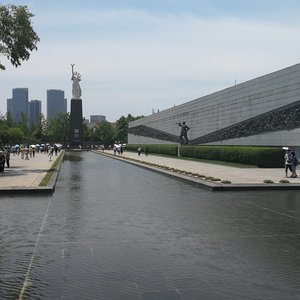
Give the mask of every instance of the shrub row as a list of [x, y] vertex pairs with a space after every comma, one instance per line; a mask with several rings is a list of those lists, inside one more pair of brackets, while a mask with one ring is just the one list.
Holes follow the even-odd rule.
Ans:
[[[283, 167], [284, 163], [283, 157], [284, 155], [282, 151], [279, 147], [269, 147], [247, 146], [196, 146], [182, 145], [179, 150], [181, 157], [193, 158], [209, 160], [213, 160], [236, 163], [253, 165], [264, 168], [274, 168]], [[178, 145], [162, 145], [152, 144], [148, 145], [149, 153], [161, 154], [164, 155], [177, 156], [178, 152]], [[130, 151], [137, 151], [137, 147], [145, 148], [146, 144], [127, 144], [126, 149]]]

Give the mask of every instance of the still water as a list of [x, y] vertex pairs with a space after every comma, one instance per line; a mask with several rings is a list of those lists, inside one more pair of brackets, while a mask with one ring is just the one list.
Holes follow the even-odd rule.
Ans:
[[136, 300], [259, 299], [300, 299], [300, 201], [299, 192], [210, 192], [180, 181], [129, 164], [91, 153], [66, 153], [54, 196], [20, 197], [0, 197], [0, 299], [69, 299]]

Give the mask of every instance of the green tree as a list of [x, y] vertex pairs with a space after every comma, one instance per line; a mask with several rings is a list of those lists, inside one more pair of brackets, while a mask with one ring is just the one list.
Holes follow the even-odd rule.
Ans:
[[22, 111], [21, 114], [21, 120], [22, 121], [18, 122], [17, 127], [19, 127], [26, 136], [27, 137], [29, 137], [30, 133], [30, 122], [28, 116], [25, 112]]
[[116, 140], [127, 143], [127, 136], [128, 128], [128, 124], [127, 120], [125, 116], [122, 116], [117, 120], [116, 125]]
[[117, 120], [116, 125], [116, 140], [126, 143], [128, 142], [128, 126], [129, 122], [142, 118], [144, 117], [142, 116], [133, 117], [130, 113], [126, 116], [128, 117], [122, 116]]
[[6, 119], [1, 113], [0, 116], [0, 127], [6, 126], [7, 124], [6, 123]]
[[[34, 15], [28, 11], [27, 6], [6, 5], [0, 5], [0, 53], [8, 58], [12, 64], [16, 67], [20, 66], [22, 61], [29, 59], [30, 55], [33, 50], [37, 50], [37, 46], [36, 46], [40, 39], [34, 30], [32, 26], [31, 19]], [[5, 69], [4, 65], [0, 64], [0, 69]]]
[[112, 125], [111, 123], [106, 121], [106, 122], [99, 123], [96, 127], [94, 131], [94, 140], [98, 141], [100, 143], [98, 144], [110, 145], [114, 143], [115, 135], [115, 130]]
[[69, 140], [70, 122], [70, 114], [68, 113], [59, 113], [56, 117], [48, 121], [48, 124], [46, 132], [49, 141], [56, 142], [62, 142], [66, 144]]
[[41, 142], [39, 141], [47, 140], [46, 136], [47, 126], [47, 121], [44, 115], [42, 114], [40, 114], [39, 121], [35, 124], [33, 124], [32, 129], [32, 136], [35, 140]]
[[9, 128], [10, 128], [14, 126], [14, 122], [12, 117], [11, 112], [7, 112], [6, 115], [6, 123]]
[[85, 142], [89, 141], [93, 141], [94, 139], [94, 130], [93, 128], [89, 128], [86, 123], [83, 123], [83, 139]]
[[7, 127], [7, 126], [4, 126], [0, 127], [0, 132], [1, 142], [5, 144], [19, 143], [23, 141], [25, 137], [25, 136], [21, 129], [16, 127], [10, 128]]
[[0, 139], [1, 143], [4, 143], [5, 144], [9, 142], [9, 138], [8, 129], [6, 125], [5, 126], [1, 125], [3, 126], [0, 126]]
[[21, 129], [16, 127], [13, 127], [8, 129], [8, 141], [6, 142], [13, 143], [19, 143], [24, 140], [25, 136]]

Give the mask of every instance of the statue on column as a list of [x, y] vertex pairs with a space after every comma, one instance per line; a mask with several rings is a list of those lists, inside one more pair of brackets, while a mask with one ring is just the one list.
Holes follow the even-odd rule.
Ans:
[[71, 80], [73, 81], [72, 88], [72, 99], [80, 99], [82, 94], [81, 93], [81, 89], [79, 83], [81, 81], [81, 77], [80, 73], [74, 71], [74, 65], [76, 64], [71, 64], [72, 70], [72, 76]]

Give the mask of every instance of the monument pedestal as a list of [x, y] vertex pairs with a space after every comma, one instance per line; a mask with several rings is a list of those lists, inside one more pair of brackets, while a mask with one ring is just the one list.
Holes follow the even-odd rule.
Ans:
[[70, 147], [73, 148], [78, 148], [82, 146], [83, 136], [83, 129], [82, 122], [83, 124], [82, 107], [82, 100], [80, 99], [71, 99], [71, 103], [70, 122]]

